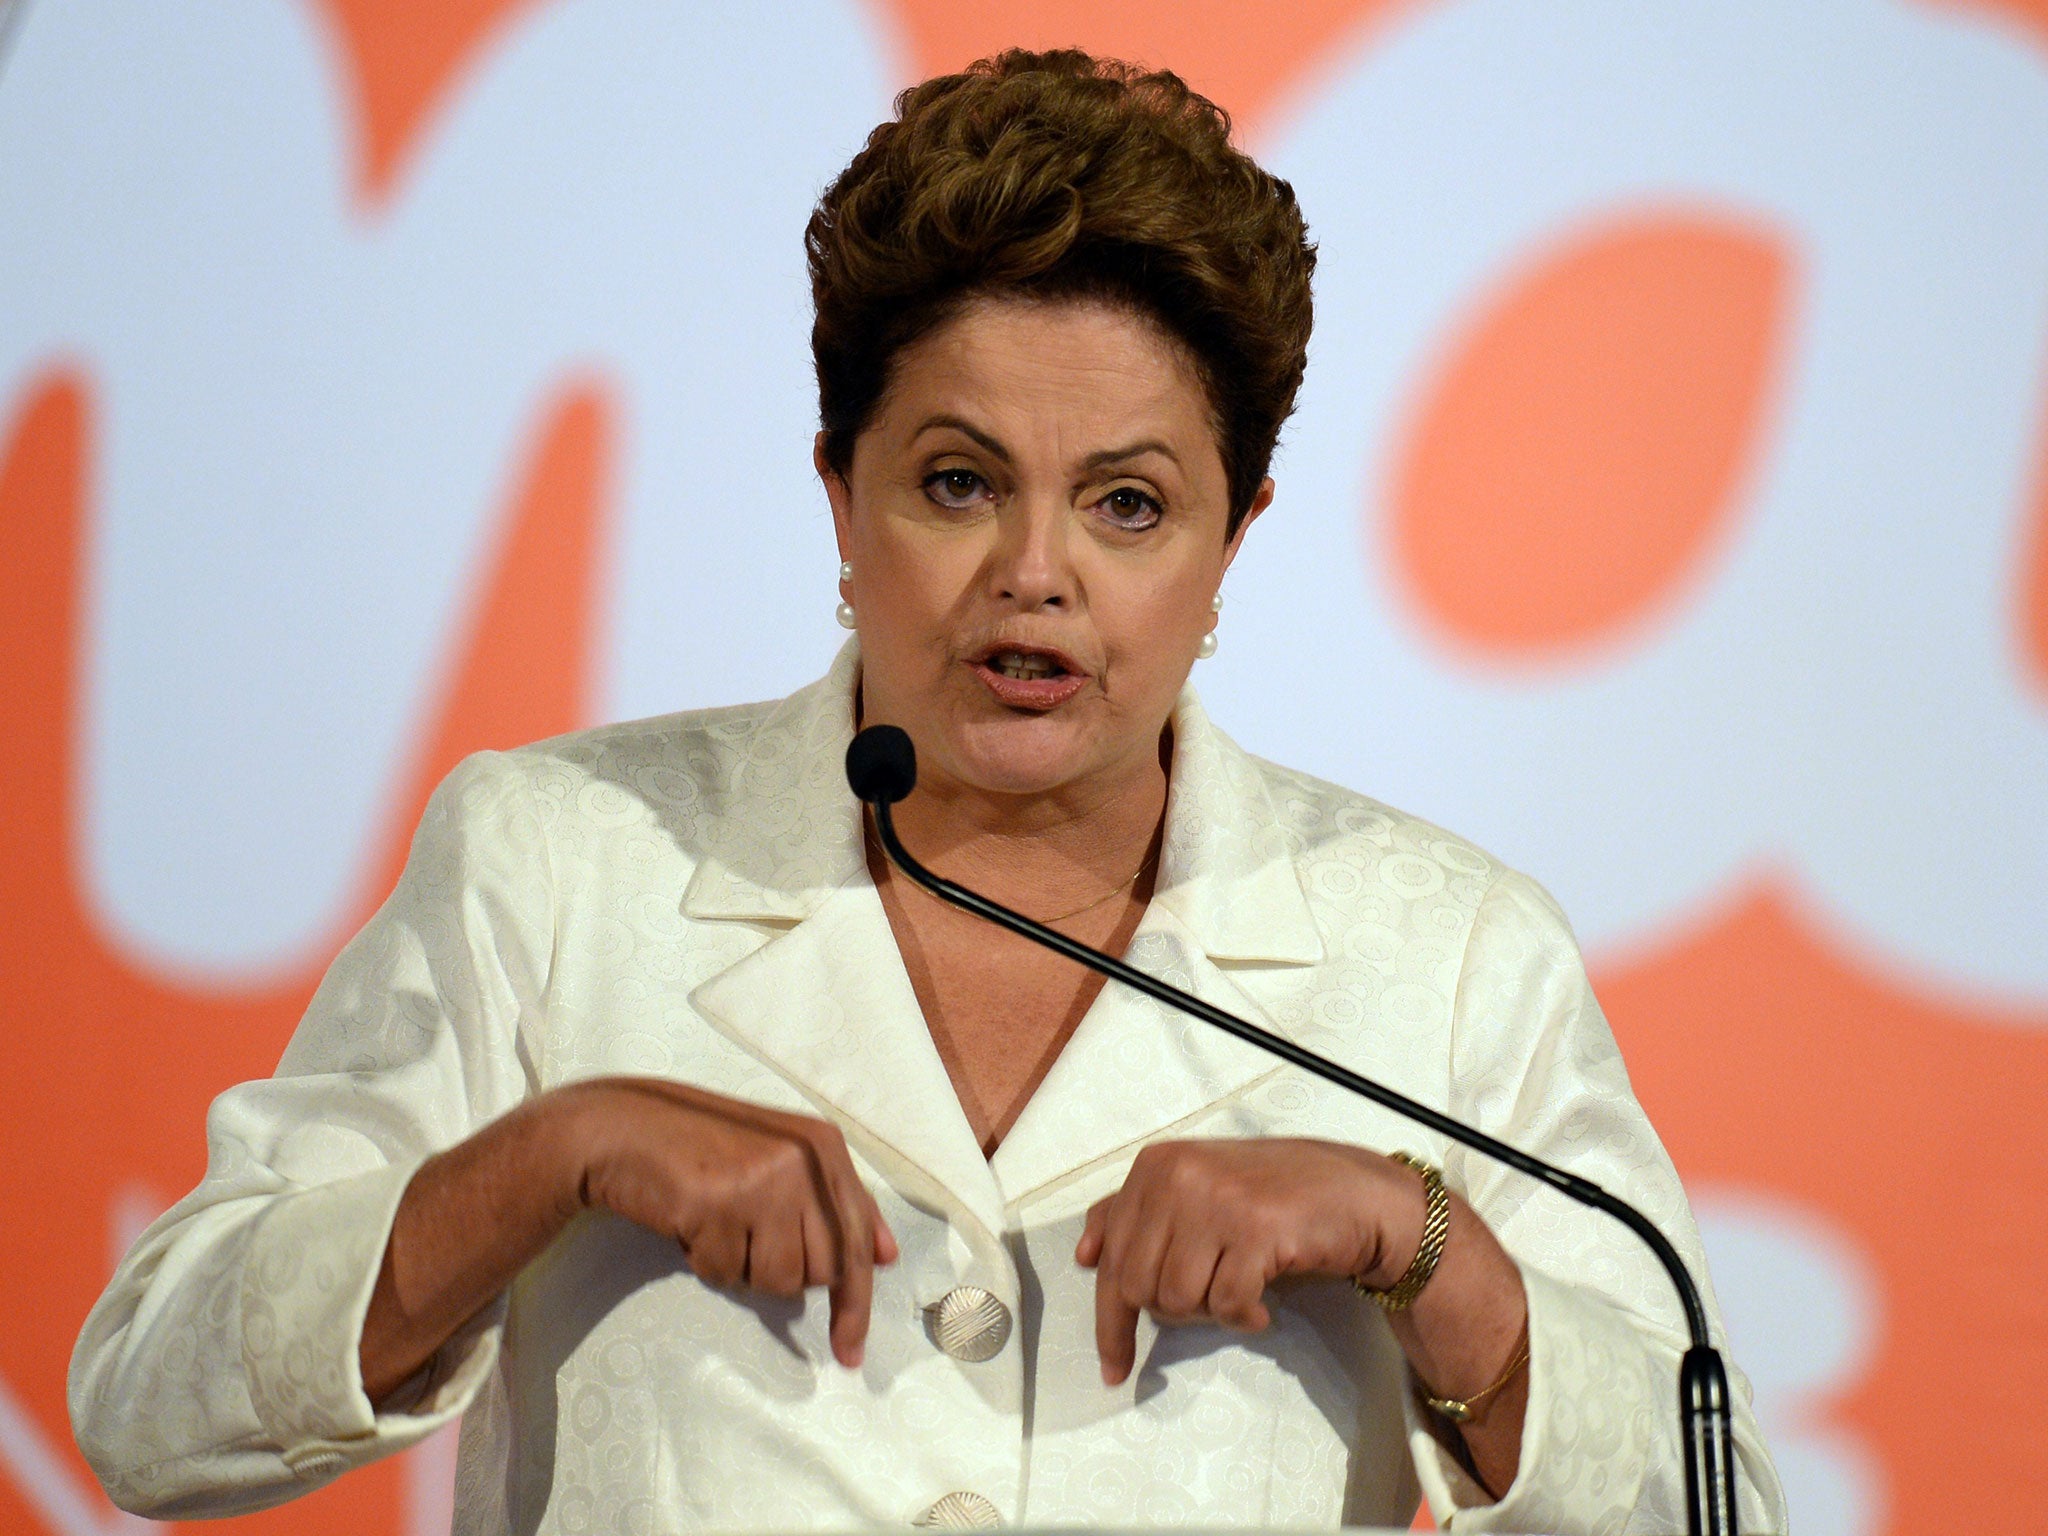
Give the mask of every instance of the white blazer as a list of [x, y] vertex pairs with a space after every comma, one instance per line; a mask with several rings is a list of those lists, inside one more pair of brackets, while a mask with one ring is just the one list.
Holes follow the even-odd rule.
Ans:
[[[612, 726], [465, 761], [432, 797], [396, 892], [330, 969], [273, 1078], [228, 1090], [211, 1109], [206, 1180], [139, 1239], [86, 1324], [71, 1366], [70, 1405], [79, 1444], [117, 1503], [155, 1515], [223, 1514], [278, 1503], [462, 1417], [457, 1532], [647, 1532], [986, 1523], [1248, 1526], [1406, 1525], [1421, 1493], [1454, 1531], [1650, 1532], [1683, 1528], [1683, 1480], [1674, 1424], [1681, 1317], [1665, 1277], [1632, 1236], [1608, 1221], [1114, 984], [1104, 989], [996, 1154], [984, 1159], [936, 1054], [863, 859], [859, 815], [841, 777], [859, 658], [850, 644], [826, 678], [783, 701]], [[1646, 1208], [1705, 1279], [1698, 1239], [1676, 1175], [1636, 1102], [1564, 921], [1541, 890], [1462, 841], [1356, 794], [1252, 758], [1216, 731], [1190, 691], [1179, 700], [1159, 888], [1128, 951], [1134, 964], [1607, 1185]], [[397, 1202], [419, 1162], [549, 1086], [599, 1074], [655, 1074], [837, 1122], [902, 1247], [901, 1261], [878, 1275], [866, 1364], [850, 1372], [830, 1359], [823, 1293], [788, 1301], [707, 1288], [668, 1241], [606, 1215], [584, 1215], [380, 1412], [359, 1381], [359, 1332]], [[1101, 1385], [1093, 1341], [1092, 1276], [1071, 1258], [1086, 1207], [1118, 1186], [1139, 1146], [1164, 1137], [1318, 1136], [1425, 1155], [1478, 1210], [1522, 1268], [1530, 1310], [1531, 1383], [1519, 1478], [1496, 1505], [1462, 1471], [1413, 1389], [1385, 1320], [1344, 1282], [1280, 1283], [1265, 1334], [1141, 1323], [1137, 1369], [1119, 1389]], [[1745, 1531], [1783, 1529], [1780, 1489], [1738, 1381], [1736, 1425]], [[996, 1298], [963, 1345], [926, 1310], [971, 1285]]]

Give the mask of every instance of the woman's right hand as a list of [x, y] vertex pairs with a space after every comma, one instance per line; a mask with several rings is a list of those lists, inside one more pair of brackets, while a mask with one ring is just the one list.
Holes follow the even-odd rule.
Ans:
[[611, 1078], [566, 1086], [551, 1093], [572, 1128], [571, 1145], [579, 1150], [579, 1200], [677, 1240], [695, 1273], [707, 1283], [793, 1297], [812, 1285], [830, 1287], [830, 1336], [835, 1357], [849, 1368], [860, 1363], [869, 1326], [874, 1268], [897, 1260], [897, 1242], [855, 1171], [840, 1129], [822, 1119], [777, 1111], [661, 1079]]
[[607, 1078], [566, 1085], [540, 1095], [421, 1165], [401, 1199], [363, 1326], [359, 1349], [362, 1384], [374, 1404], [412, 1376], [463, 1324], [503, 1291], [582, 1208], [602, 1208], [679, 1242], [693, 1271], [707, 1283], [794, 1296], [813, 1284], [830, 1287], [830, 1337], [835, 1358], [851, 1368], [861, 1362], [870, 1319], [874, 1266], [896, 1261], [898, 1245], [853, 1167], [841, 1133], [824, 1120], [772, 1110], [661, 1079]]

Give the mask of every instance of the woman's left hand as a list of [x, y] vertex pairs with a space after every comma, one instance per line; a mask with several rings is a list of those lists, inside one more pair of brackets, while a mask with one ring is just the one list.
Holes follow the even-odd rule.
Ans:
[[1137, 1315], [1148, 1309], [1163, 1324], [1210, 1320], [1243, 1331], [1261, 1331], [1271, 1320], [1262, 1296], [1269, 1282], [1288, 1274], [1357, 1277], [1369, 1285], [1390, 1286], [1405, 1270], [1420, 1242], [1426, 1205], [1420, 1179], [1413, 1171], [1365, 1148], [1301, 1138], [1158, 1142], [1140, 1151], [1121, 1190], [1091, 1207], [1075, 1256], [1082, 1266], [1096, 1268], [1096, 1330], [1103, 1379], [1114, 1387], [1133, 1368]]

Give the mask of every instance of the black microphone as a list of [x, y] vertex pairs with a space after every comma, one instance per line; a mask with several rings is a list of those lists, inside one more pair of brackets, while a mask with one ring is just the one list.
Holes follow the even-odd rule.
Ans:
[[909, 878], [934, 895], [1258, 1047], [1299, 1068], [1455, 1140], [1622, 1222], [1649, 1246], [1670, 1277], [1686, 1314], [1692, 1344], [1682, 1358], [1679, 1380], [1680, 1426], [1685, 1453], [1689, 1536], [1736, 1536], [1737, 1524], [1730, 1394], [1724, 1364], [1710, 1341], [1704, 1304], [1693, 1280], [1668, 1238], [1642, 1212], [1594, 1183], [1552, 1165], [1265, 1030], [925, 869], [902, 845], [893, 826], [892, 807], [916, 786], [914, 743], [901, 728], [886, 724], [867, 727], [854, 737], [845, 756], [849, 788], [870, 807], [884, 852]]

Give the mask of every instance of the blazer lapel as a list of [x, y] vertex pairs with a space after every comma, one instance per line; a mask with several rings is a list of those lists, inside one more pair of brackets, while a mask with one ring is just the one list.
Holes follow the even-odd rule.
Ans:
[[[1280, 1069], [1282, 1064], [1265, 1052], [1112, 981], [1106, 984], [990, 1161], [1005, 1199], [1013, 1202], [1126, 1149], [1161, 1136]], [[1134, 966], [1264, 1027], [1272, 1027], [1259, 1008], [1211, 962], [1172, 913], [1155, 909], [1143, 921], [1125, 957]]]
[[[1293, 847], [1258, 765], [1211, 725], [1191, 690], [1183, 693], [1175, 714], [1175, 747], [1157, 891], [1125, 957], [1131, 964], [1269, 1030], [1277, 1029], [1258, 1004], [1232, 981], [1227, 968], [1239, 964], [1269, 968], [1318, 964], [1324, 955], [1321, 937], [1295, 872]], [[1012, 1202], [1119, 1152], [1169, 1132], [1282, 1068], [1276, 1057], [1112, 981], [1102, 991], [990, 1162], [1005, 1197]]]
[[841, 1127], [854, 1147], [911, 1198], [965, 1208], [994, 1238], [1003, 1232], [1003, 1200], [930, 1036], [876, 891], [864, 871], [831, 893], [805, 920], [693, 991], [691, 1005], [728, 1036], [782, 1073]]
[[1003, 1231], [1001, 1197], [932, 1041], [862, 854], [862, 813], [844, 783], [842, 759], [851, 736], [859, 651], [849, 641], [825, 679], [789, 697], [736, 743], [738, 765], [710, 819], [717, 840], [701, 857], [680, 903], [687, 918], [788, 926], [756, 950], [693, 990], [690, 1004], [719, 1030], [787, 1078], [843, 1130], [851, 1144], [911, 1199], [963, 1208], [995, 1237]]

